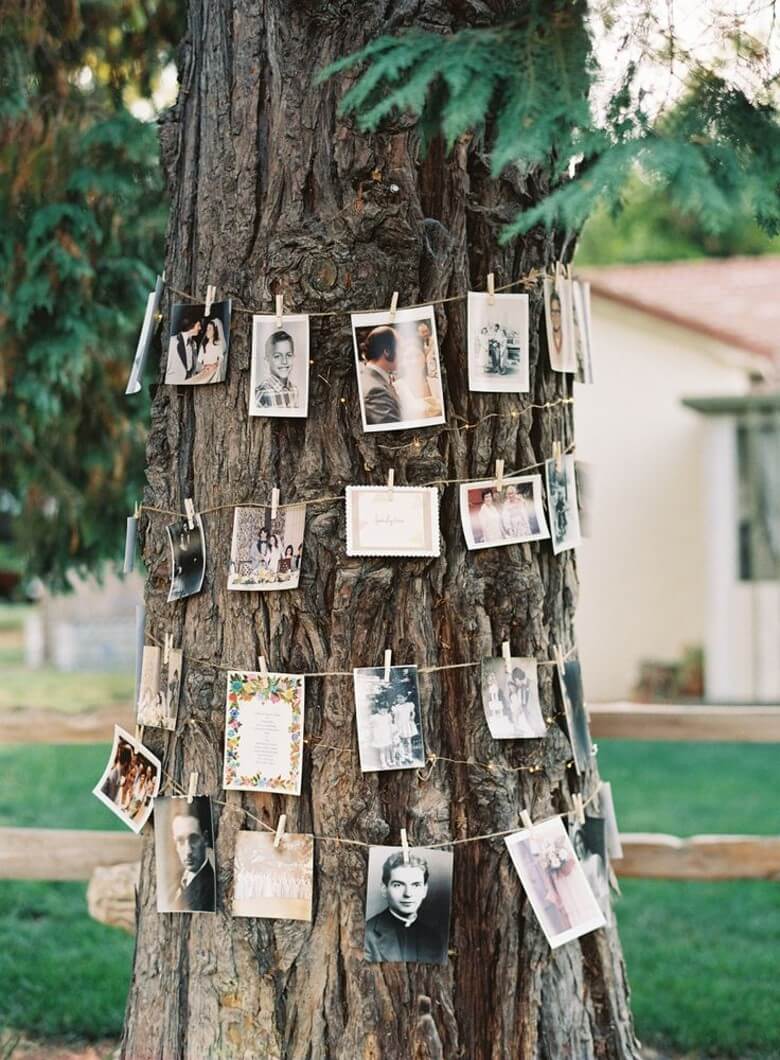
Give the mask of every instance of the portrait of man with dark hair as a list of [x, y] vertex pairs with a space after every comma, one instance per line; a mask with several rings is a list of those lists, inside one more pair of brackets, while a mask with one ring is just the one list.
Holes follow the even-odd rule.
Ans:
[[215, 912], [215, 878], [213, 829], [211, 799], [207, 796], [197, 796], [190, 802], [184, 797], [158, 798], [155, 803], [155, 845], [157, 864], [157, 912]]

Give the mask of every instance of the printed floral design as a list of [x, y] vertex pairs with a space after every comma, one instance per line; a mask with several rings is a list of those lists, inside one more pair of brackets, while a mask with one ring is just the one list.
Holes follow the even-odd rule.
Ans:
[[[270, 674], [266, 681], [261, 674], [253, 672], [242, 673], [229, 672], [227, 687], [224, 780], [224, 788], [277, 792], [298, 795], [300, 786], [301, 758], [303, 732], [303, 678], [295, 675]], [[289, 741], [290, 745], [290, 775], [269, 777], [259, 773], [249, 775], [240, 773], [240, 754], [241, 712], [248, 707], [255, 698], [272, 703], [286, 703], [290, 709]]]

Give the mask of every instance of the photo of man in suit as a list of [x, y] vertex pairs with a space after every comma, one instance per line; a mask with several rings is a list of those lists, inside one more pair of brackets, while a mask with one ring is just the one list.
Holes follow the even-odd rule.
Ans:
[[371, 331], [366, 341], [365, 360], [361, 372], [361, 384], [366, 422], [372, 425], [398, 422], [401, 418], [399, 399], [393, 380], [397, 357], [397, 334], [391, 326], [380, 326]]
[[[396, 851], [387, 857], [382, 864], [380, 894], [387, 907], [366, 921], [364, 956], [368, 962], [446, 963], [449, 917], [449, 893], [447, 898], [444, 924], [436, 927], [437, 916], [435, 910], [425, 905], [429, 890], [429, 861], [418, 853], [408, 853], [405, 859], [404, 851]], [[372, 848], [370, 856], [386, 853], [386, 848]], [[452, 856], [437, 852], [444, 857]]]
[[178, 322], [178, 328], [171, 336], [169, 342], [165, 382], [169, 384], [184, 383], [193, 377], [198, 369], [198, 360], [203, 322], [201, 314], [201, 307], [183, 307]]
[[157, 798], [155, 805], [155, 837], [157, 864], [158, 912], [215, 912], [215, 876], [211, 803], [207, 796], [197, 796], [190, 802], [184, 798]]

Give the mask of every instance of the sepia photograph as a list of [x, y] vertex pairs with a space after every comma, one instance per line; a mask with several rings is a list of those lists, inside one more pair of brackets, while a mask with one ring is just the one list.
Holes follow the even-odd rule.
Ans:
[[495, 294], [492, 299], [488, 293], [468, 291], [468, 350], [469, 390], [477, 392], [501, 392], [520, 393], [529, 391], [529, 351], [528, 298], [527, 294], [505, 293]]
[[461, 520], [467, 545], [470, 550], [500, 546], [548, 538], [549, 533], [543, 509], [541, 475], [530, 475], [505, 478], [500, 492], [494, 479], [465, 483], [460, 486], [460, 506]]
[[354, 669], [354, 686], [360, 765], [363, 772], [419, 768], [425, 764], [420, 699], [416, 666], [390, 666], [386, 680], [384, 667]]
[[163, 702], [162, 700], [163, 713], [160, 727], [170, 731], [175, 730], [180, 696], [183, 659], [183, 652], [179, 649], [170, 648], [169, 656], [164, 679], [162, 680]]
[[544, 737], [546, 733], [546, 724], [540, 707], [536, 659], [516, 657], [484, 657], [481, 666], [482, 702], [491, 736], [495, 739], [523, 739]]
[[299, 586], [306, 515], [306, 504], [281, 505], [272, 519], [270, 507], [235, 507], [228, 582], [228, 589], [242, 591], [259, 591], [295, 589]]
[[559, 461], [555, 459], [545, 460], [545, 471], [548, 506], [553, 552], [557, 554], [580, 545], [581, 537], [576, 485], [576, 476], [574, 455], [570, 453], [562, 456]]
[[274, 832], [239, 831], [236, 838], [233, 884], [232, 916], [311, 921], [312, 907], [314, 840], [312, 835], [284, 833], [278, 845], [274, 846]]
[[554, 817], [506, 837], [505, 842], [528, 899], [551, 947], [555, 948], [605, 925], [605, 919], [580, 865], [561, 819]]
[[93, 790], [93, 794], [133, 831], [139, 834], [151, 814], [155, 797], [159, 791], [162, 769], [159, 759], [140, 742], [119, 726], [115, 726], [113, 743], [108, 762], [103, 774]]
[[571, 747], [577, 772], [582, 773], [588, 768], [592, 755], [592, 744], [587, 711], [585, 703], [580, 661], [573, 659], [566, 659], [563, 664], [563, 668], [556, 666]]
[[174, 912], [216, 912], [216, 870], [214, 832], [211, 797], [204, 795], [191, 797], [157, 797], [154, 806], [155, 846], [157, 892], [157, 911], [161, 913]]
[[605, 828], [607, 853], [610, 860], [620, 860], [623, 856], [622, 844], [616, 814], [611, 786], [610, 782], [600, 781], [598, 796], [598, 807], [600, 814], [605, 819]]
[[306, 417], [308, 413], [308, 397], [310, 360], [309, 347], [309, 316], [304, 314], [284, 315], [279, 327], [276, 315], [253, 315], [249, 416], [284, 417]]
[[585, 384], [593, 384], [591, 318], [590, 283], [575, 279], [572, 283], [572, 303], [573, 341], [575, 354], [576, 370], [575, 378], [579, 382]]
[[137, 394], [141, 389], [141, 381], [150, 348], [159, 323], [160, 311], [160, 303], [164, 286], [163, 278], [158, 275], [154, 290], [149, 293], [142, 326], [131, 370], [125, 391], [126, 395]]
[[300, 796], [303, 761], [304, 701], [304, 676], [290, 674], [229, 671], [227, 676], [226, 719], [223, 787], [228, 790], [261, 791]]
[[226, 376], [231, 314], [231, 300], [213, 302], [207, 314], [205, 304], [182, 303], [173, 305], [171, 312], [171, 326], [166, 367], [165, 383], [175, 385], [197, 385], [223, 382]]
[[439, 525], [439, 495], [436, 487], [398, 487], [346, 486], [346, 501], [347, 556], [438, 556], [440, 552]]
[[205, 574], [206, 556], [205, 538], [201, 516], [196, 513], [193, 528], [189, 527], [187, 517], [167, 526], [167, 532], [171, 557], [171, 583], [168, 598], [168, 603], [199, 593], [202, 587]]
[[551, 370], [559, 372], [575, 372], [577, 367], [573, 338], [572, 281], [558, 275], [556, 279], [546, 277], [544, 281], [544, 297], [546, 332]]
[[449, 929], [452, 888], [453, 854], [446, 850], [409, 847], [406, 851], [401, 847], [372, 846], [369, 851], [366, 897], [364, 959], [373, 963], [395, 962], [444, 964], [448, 961]]
[[362, 422], [365, 433], [429, 426], [445, 422], [441, 370], [434, 312], [432, 305], [410, 309], [400, 309], [393, 315], [388, 311], [352, 314], [352, 325]]
[[160, 727], [164, 716], [164, 697], [160, 687], [161, 679], [161, 649], [154, 645], [144, 645], [142, 660], [141, 676], [137, 706], [136, 722], [140, 726]]
[[608, 925], [612, 923], [612, 910], [610, 898], [609, 871], [606, 837], [605, 820], [601, 817], [586, 815], [584, 824], [577, 823], [573, 818], [569, 818], [569, 833], [572, 844], [591, 890]]

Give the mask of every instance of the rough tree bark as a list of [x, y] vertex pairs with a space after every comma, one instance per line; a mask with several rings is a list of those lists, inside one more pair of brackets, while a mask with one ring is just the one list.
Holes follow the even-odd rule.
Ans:
[[[146, 834], [139, 896], [137, 946], [122, 1049], [125, 1058], [471, 1058], [636, 1057], [620, 943], [613, 928], [550, 952], [500, 840], [456, 847], [450, 960], [448, 966], [367, 964], [362, 960], [366, 855], [361, 850], [324, 842], [316, 846], [313, 924], [230, 918], [232, 857], [243, 806], [272, 823], [285, 811], [290, 829], [396, 844], [403, 825], [416, 845], [517, 827], [522, 806], [539, 818], [570, 806], [567, 737], [555, 724], [544, 741], [492, 743], [483, 718], [476, 670], [447, 670], [422, 679], [425, 747], [446, 756], [542, 766], [533, 776], [439, 764], [425, 782], [409, 771], [361, 775], [356, 755], [308, 747], [301, 799], [247, 795], [218, 810], [219, 912], [215, 915], [157, 915], [152, 836]], [[313, 71], [378, 35], [414, 24], [443, 31], [517, 12], [523, 4], [450, 0], [321, 3], [278, 0], [189, 0], [189, 31], [181, 53], [179, 101], [162, 125], [162, 152], [172, 200], [166, 272], [174, 287], [202, 294], [209, 282], [239, 305], [270, 308], [279, 291], [291, 311], [385, 306], [396, 288], [403, 306], [483, 287], [488, 270], [504, 283], [567, 253], [566, 239], [539, 232], [500, 249], [496, 238], [504, 220], [543, 191], [545, 174], [491, 180], [480, 143], [461, 141], [449, 158], [438, 148], [422, 159], [414, 124], [402, 119], [379, 135], [363, 136], [335, 113], [345, 80], [314, 86]], [[553, 557], [549, 542], [467, 553], [462, 536], [455, 487], [441, 491], [442, 557], [433, 561], [347, 559], [343, 503], [310, 507], [300, 590], [256, 595], [225, 591], [233, 512], [205, 517], [209, 566], [202, 594], [175, 605], [165, 603], [170, 573], [163, 517], [143, 519], [149, 631], [161, 638], [170, 627], [187, 654], [252, 667], [260, 653], [279, 671], [325, 671], [379, 664], [388, 645], [396, 662], [449, 663], [495, 654], [507, 638], [516, 654], [549, 658], [554, 646], [572, 644], [576, 581], [574, 553]], [[227, 383], [197, 389], [158, 387], [153, 407], [145, 504], [181, 510], [186, 495], [200, 508], [267, 497], [277, 483], [284, 501], [337, 494], [349, 483], [383, 482], [391, 465], [399, 484], [491, 474], [499, 456], [510, 470], [549, 456], [554, 439], [573, 439], [568, 408], [489, 419], [473, 430], [434, 429], [366, 435], [361, 430], [348, 314], [313, 320], [310, 414], [308, 420], [248, 419], [250, 318], [234, 315]], [[464, 300], [437, 307], [449, 424], [563, 396], [565, 378], [550, 372], [540, 339], [542, 304], [538, 287], [531, 292], [531, 394], [505, 396], [468, 393]], [[180, 783], [197, 768], [203, 790], [221, 798], [225, 673], [194, 664], [186, 666], [179, 726], [170, 751], [169, 769]], [[307, 733], [335, 746], [357, 747], [351, 680], [331, 678], [307, 684]], [[540, 669], [543, 706], [556, 711], [552, 667]]]

